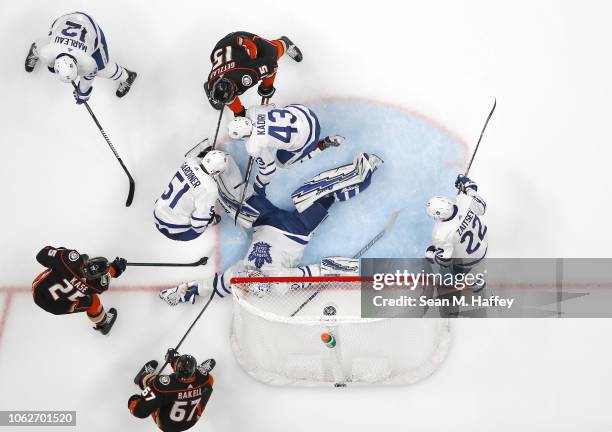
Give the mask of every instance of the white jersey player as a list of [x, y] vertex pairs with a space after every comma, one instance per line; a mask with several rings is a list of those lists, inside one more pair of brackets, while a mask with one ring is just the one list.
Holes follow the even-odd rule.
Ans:
[[[352, 164], [322, 173], [300, 188], [302, 209], [290, 211], [279, 209], [264, 197], [259, 195], [252, 195], [246, 202], [259, 213], [253, 224], [254, 230], [252, 239], [246, 256], [221, 274], [200, 283], [191, 282], [161, 291], [160, 298], [172, 305], [195, 300], [195, 296], [213, 290], [222, 297], [230, 291], [230, 282], [233, 277], [250, 275], [281, 276], [318, 276], [323, 273], [344, 274], [358, 274], [358, 260], [336, 257], [324, 259], [321, 264], [304, 266], [300, 265], [305, 249], [314, 231], [328, 215], [329, 208], [336, 202], [349, 199], [369, 186], [373, 172], [382, 164], [382, 160], [375, 155], [362, 153], [356, 156]], [[263, 294], [260, 290], [266, 290], [264, 285], [258, 285], [250, 288], [257, 295]], [[314, 188], [314, 183], [331, 188], [327, 190]], [[337, 176], [338, 170], [354, 175]], [[306, 189], [310, 190], [308, 199], [304, 199]]]
[[330, 136], [320, 139], [320, 126], [318, 118], [313, 111], [302, 105], [292, 105], [282, 108], [277, 108], [267, 105], [258, 105], [248, 109], [245, 117], [236, 117], [228, 125], [230, 138], [246, 140], [246, 149], [249, 155], [254, 158], [259, 170], [254, 183], [255, 191], [261, 195], [265, 194], [265, 189], [278, 168], [287, 168], [292, 164], [310, 159], [316, 154], [332, 146], [339, 146], [345, 139], [338, 135]]
[[487, 227], [481, 216], [486, 212], [486, 203], [477, 193], [477, 185], [467, 177], [459, 174], [455, 184], [459, 192], [455, 200], [439, 196], [431, 198], [427, 204], [427, 214], [435, 219], [432, 234], [432, 245], [426, 250], [426, 258], [445, 268], [453, 267], [454, 272], [468, 272], [482, 262], [486, 256], [488, 245]]
[[181, 165], [170, 181], [166, 190], [155, 203], [154, 215], [155, 223], [159, 231], [167, 237], [174, 240], [187, 241], [197, 238], [210, 226], [214, 225], [220, 221], [220, 216], [215, 213], [215, 204], [218, 198], [217, 186], [214, 177], [227, 168], [227, 158], [224, 152], [213, 150], [209, 150], [201, 157], [195, 156], [187, 158]]
[[38, 61], [41, 60], [51, 73], [55, 73], [62, 82], [69, 83], [73, 82], [80, 77], [77, 89], [73, 91], [77, 104], [87, 101], [91, 95], [93, 78], [99, 76], [120, 82], [115, 96], [122, 97], [128, 93], [137, 76], [135, 72], [130, 71], [110, 60], [106, 39], [102, 30], [92, 17], [82, 12], [73, 12], [57, 18], [52, 24], [47, 38], [36, 41], [31, 46], [25, 62], [25, 69], [28, 73], [33, 71]]

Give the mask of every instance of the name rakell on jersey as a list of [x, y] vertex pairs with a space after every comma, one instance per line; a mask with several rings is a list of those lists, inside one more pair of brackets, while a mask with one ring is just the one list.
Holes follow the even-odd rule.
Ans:
[[470, 298], [463, 296], [458, 296], [450, 298], [432, 298], [424, 295], [417, 298], [408, 296], [403, 296], [392, 298], [385, 298], [382, 296], [377, 296], [373, 297], [373, 303], [375, 307], [422, 307], [426, 306], [431, 307], [442, 307], [459, 306], [466, 307], [470, 306], [475, 307], [501, 307], [511, 309], [515, 299], [511, 298], [504, 298], [497, 295], [485, 297], [483, 296], [474, 296]]

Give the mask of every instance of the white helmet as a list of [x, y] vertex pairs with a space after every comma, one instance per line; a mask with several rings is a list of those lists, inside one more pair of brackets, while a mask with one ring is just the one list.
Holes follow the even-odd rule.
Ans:
[[251, 136], [253, 126], [251, 120], [245, 117], [236, 117], [229, 123], [228, 128], [229, 134], [232, 139], [243, 139]]
[[435, 196], [428, 201], [426, 206], [427, 214], [431, 217], [437, 220], [445, 220], [450, 218], [453, 214], [455, 205], [453, 201], [445, 197], [441, 196]]
[[202, 161], [202, 165], [207, 173], [213, 176], [218, 175], [225, 171], [228, 165], [227, 156], [223, 151], [215, 150], [211, 150], [203, 157]]
[[73, 81], [78, 77], [77, 65], [75, 59], [71, 55], [63, 54], [65, 55], [60, 55], [56, 58], [54, 66], [54, 70], [57, 75], [62, 82], [68, 83]]

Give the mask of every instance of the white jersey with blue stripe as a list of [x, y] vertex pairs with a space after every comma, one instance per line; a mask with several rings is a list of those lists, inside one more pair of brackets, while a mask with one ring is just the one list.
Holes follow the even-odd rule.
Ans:
[[187, 158], [172, 178], [165, 191], [155, 203], [154, 216], [156, 225], [172, 234], [193, 230], [199, 233], [203, 232], [212, 221], [215, 204], [218, 198], [217, 185], [213, 178], [206, 174], [200, 164], [200, 158]]
[[255, 158], [265, 156], [266, 152], [275, 152], [280, 149], [292, 152], [297, 152], [309, 146], [315, 138], [318, 121], [315, 114], [309, 109], [302, 105], [292, 105], [282, 108], [276, 108], [269, 106], [264, 105], [251, 107], [247, 111], [247, 117], [253, 122], [253, 131], [246, 144], [247, 152]]
[[441, 221], [435, 221], [432, 233], [433, 244], [436, 248], [435, 259], [438, 264], [448, 266], [452, 259], [461, 259], [465, 266], [471, 266], [475, 265], [486, 256], [488, 245], [487, 225], [481, 217], [486, 211], [486, 204], [482, 198], [474, 192], [470, 192], [472, 196], [461, 193], [457, 196], [454, 212], [451, 218]]
[[97, 71], [103, 69], [109, 61], [109, 55], [104, 34], [96, 22], [87, 14], [80, 12], [74, 12], [60, 17], [53, 22], [48, 37], [48, 43], [39, 49], [39, 56], [44, 59], [48, 67], [53, 68], [56, 57], [61, 54], [67, 54], [73, 56], [77, 63], [79, 76], [95, 75]]

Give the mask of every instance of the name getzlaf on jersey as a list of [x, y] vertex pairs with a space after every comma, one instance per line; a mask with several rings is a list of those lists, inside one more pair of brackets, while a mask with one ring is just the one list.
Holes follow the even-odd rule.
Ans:
[[217, 185], [214, 179], [204, 172], [199, 158], [193, 157], [185, 160], [171, 180], [166, 190], [155, 203], [154, 215], [156, 226], [164, 235], [177, 240], [191, 240], [204, 232], [214, 215], [214, 207], [218, 196]]
[[436, 248], [435, 259], [437, 263], [445, 267], [449, 265], [452, 259], [456, 259], [465, 267], [472, 267], [478, 264], [486, 255], [488, 246], [487, 227], [481, 217], [486, 212], [486, 205], [480, 196], [474, 193], [472, 196], [461, 193], [456, 198], [455, 210], [451, 218], [441, 221], [435, 221], [432, 234], [433, 244]]

